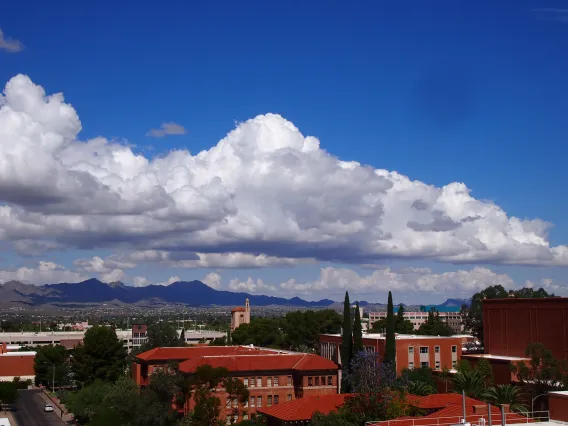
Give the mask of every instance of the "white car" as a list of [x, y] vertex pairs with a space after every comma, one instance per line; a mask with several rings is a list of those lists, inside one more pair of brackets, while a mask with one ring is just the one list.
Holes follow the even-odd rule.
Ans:
[[44, 405], [44, 412], [53, 412], [54, 410], [53, 406], [49, 404], [45, 404], [47, 405]]

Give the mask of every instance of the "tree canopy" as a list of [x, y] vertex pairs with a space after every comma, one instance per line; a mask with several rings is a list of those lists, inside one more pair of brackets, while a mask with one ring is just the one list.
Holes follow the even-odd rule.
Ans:
[[56, 386], [64, 386], [69, 384], [70, 380], [69, 356], [66, 348], [60, 345], [47, 345], [35, 349], [36, 353], [34, 361], [35, 382], [36, 386], [40, 384], [51, 387], [54, 385], [53, 381], [54, 377]]
[[361, 320], [359, 304], [357, 302], [356, 304], [353, 323], [353, 354], [360, 352], [364, 350], [362, 334], [362, 324]]
[[351, 308], [348, 291], [345, 295], [343, 313], [342, 336], [342, 341], [340, 350], [341, 354], [342, 377], [341, 388], [341, 393], [350, 393], [350, 384], [348, 380], [349, 370], [353, 353], [353, 342], [352, 327]]
[[450, 336], [454, 334], [453, 329], [443, 320], [439, 317], [439, 312], [435, 310], [431, 310], [428, 314], [427, 320], [422, 324], [420, 326], [416, 333], [420, 335], [443, 336]]
[[386, 335], [385, 362], [394, 366], [396, 362], [396, 351], [395, 328], [395, 323], [393, 302], [392, 295], [391, 291], [389, 291], [388, 296], [386, 326]]
[[72, 370], [76, 379], [86, 385], [94, 382], [98, 379], [113, 382], [125, 374], [126, 354], [126, 350], [113, 329], [105, 326], [95, 326], [86, 331], [84, 336], [83, 343], [76, 346], [74, 355], [71, 361]]
[[[167, 321], [159, 321], [159, 322], [149, 325], [147, 331], [148, 339], [141, 350], [144, 351], [159, 347], [180, 347], [185, 346], [185, 338], [181, 336], [178, 336], [177, 331], [171, 323]], [[185, 335], [183, 329], [181, 334]]]

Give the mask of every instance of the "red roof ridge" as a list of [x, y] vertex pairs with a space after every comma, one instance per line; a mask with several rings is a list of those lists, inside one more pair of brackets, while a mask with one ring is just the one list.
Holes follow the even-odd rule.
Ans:
[[300, 362], [304, 359], [307, 354], [303, 354], [302, 358], [293, 366], [294, 371], [295, 370]]

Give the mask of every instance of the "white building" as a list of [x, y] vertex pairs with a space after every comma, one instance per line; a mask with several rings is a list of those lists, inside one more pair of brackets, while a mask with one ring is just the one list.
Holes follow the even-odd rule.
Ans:
[[[463, 331], [463, 328], [461, 316], [459, 312], [439, 312], [439, 317], [449, 325], [455, 332], [459, 333]], [[405, 311], [403, 316], [413, 324], [414, 330], [418, 330], [419, 327], [426, 322], [429, 313], [420, 311], [412, 312], [407, 312]], [[387, 317], [387, 311], [376, 311], [374, 312], [369, 312], [369, 326], [371, 327], [376, 322]]]

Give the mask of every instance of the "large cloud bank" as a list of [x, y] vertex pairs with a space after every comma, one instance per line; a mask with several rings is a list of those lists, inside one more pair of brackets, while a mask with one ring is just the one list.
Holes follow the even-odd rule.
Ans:
[[[0, 99], [0, 203], [0, 240], [11, 242], [15, 248], [110, 248], [147, 253], [156, 253], [174, 260], [215, 263], [209, 254], [220, 254], [232, 261], [259, 259], [266, 263], [319, 260], [366, 264], [385, 258], [424, 258], [446, 262], [542, 265], [568, 265], [568, 246], [551, 247], [547, 237], [549, 224], [539, 219], [527, 220], [511, 217], [495, 204], [473, 198], [465, 184], [453, 182], [441, 188], [414, 181], [399, 173], [342, 161], [322, 149], [317, 138], [303, 136], [292, 123], [275, 114], [262, 115], [240, 124], [212, 148], [194, 155], [186, 151], [175, 151], [151, 160], [127, 147], [101, 138], [84, 141], [78, 139], [81, 123], [76, 112], [60, 94], [49, 95], [26, 76], [18, 75], [8, 82]], [[93, 265], [110, 274], [113, 265]]]

